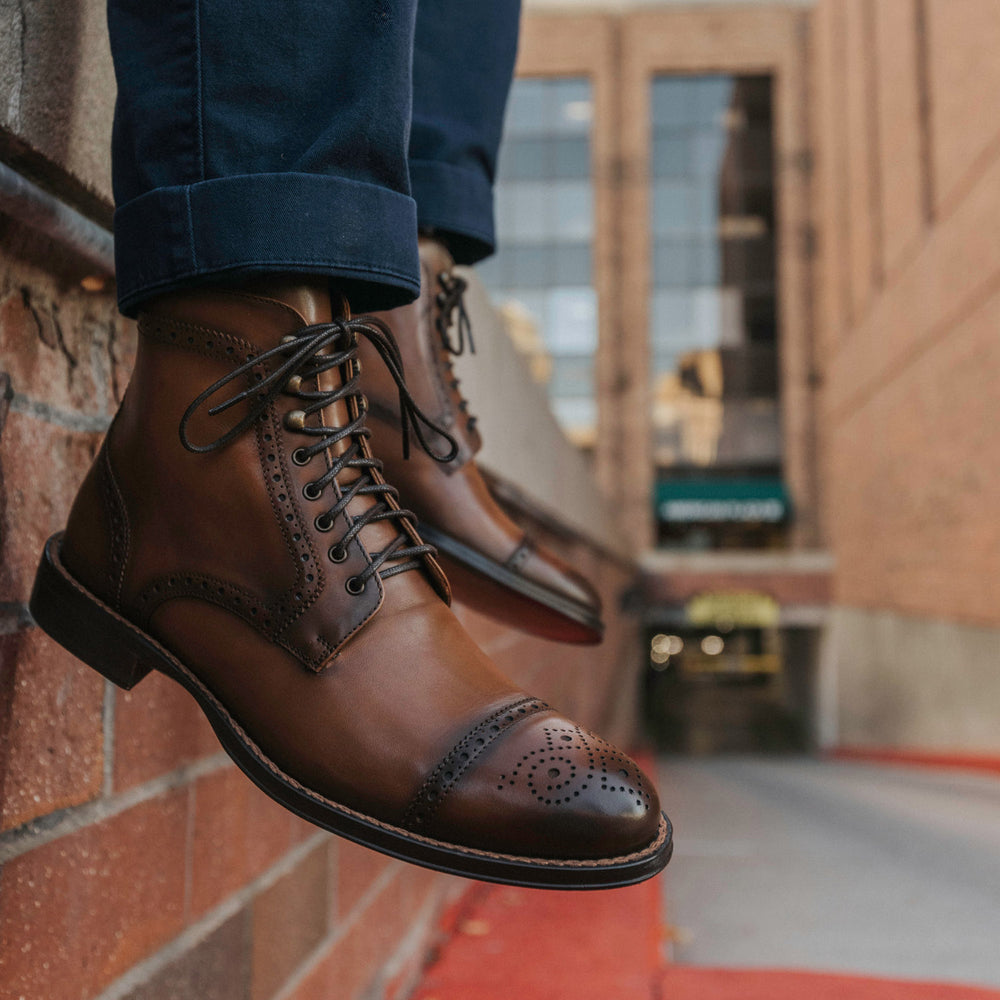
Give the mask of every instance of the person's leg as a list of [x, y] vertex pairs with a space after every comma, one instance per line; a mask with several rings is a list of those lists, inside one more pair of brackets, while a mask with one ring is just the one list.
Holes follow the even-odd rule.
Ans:
[[409, 195], [407, 141], [411, 107], [411, 58], [417, 0], [297, 0], [283, 3], [239, 0], [110, 0], [107, 16], [119, 89], [112, 147], [118, 287], [123, 312], [134, 313], [145, 298], [204, 280], [279, 271], [339, 278], [355, 309], [387, 308], [413, 298], [418, 289], [415, 206]]
[[482, 442], [452, 372], [451, 357], [472, 343], [463, 333], [462, 278], [452, 273], [453, 263], [473, 264], [494, 251], [493, 180], [517, 46], [520, 0], [471, 5], [465, 0], [422, 0], [418, 9], [413, 70], [413, 119], [409, 150], [411, 184], [424, 237], [421, 243], [422, 284], [420, 301], [384, 315], [398, 335], [410, 389], [422, 407], [459, 442], [459, 453], [446, 467], [419, 453], [402, 462], [397, 440], [400, 422], [391, 381], [375, 372], [366, 386], [372, 405], [371, 427], [388, 475], [420, 518], [421, 529], [438, 549], [459, 598], [476, 609], [507, 624], [547, 638], [573, 642], [597, 642], [603, 633], [600, 599], [593, 587], [569, 566], [527, 536], [495, 503], [473, 460]]
[[409, 152], [409, 174], [421, 229], [436, 231], [458, 264], [475, 264], [494, 250], [493, 183], [506, 103], [516, 56], [521, 0], [494, 0], [488, 3], [470, 3], [466, 0], [422, 0], [418, 8], [413, 59], [413, 110]]
[[[407, 122], [398, 112], [410, 61], [407, 47], [381, 48], [399, 27], [388, 5], [347, 0], [266, 0], [271, 20], [257, 19], [265, 0], [198, 0], [185, 24], [187, 45], [161, 42], [135, 0], [114, 0], [114, 51], [123, 87], [115, 154], [131, 148], [128, 170], [117, 164], [126, 302], [138, 308], [139, 347], [126, 397], [71, 509], [66, 530], [48, 540], [30, 607], [36, 622], [69, 650], [126, 690], [157, 669], [191, 691], [235, 762], [275, 800], [324, 828], [417, 864], [472, 876], [540, 886], [595, 887], [627, 884], [656, 873], [670, 857], [670, 832], [653, 790], [634, 762], [514, 686], [477, 647], [451, 611], [448, 583], [370, 450], [363, 389], [371, 368], [388, 370], [418, 440], [424, 440], [391, 332], [372, 317], [351, 317], [342, 290], [406, 294], [411, 285], [389, 281], [397, 241], [416, 257], [416, 218], [394, 218], [392, 207], [409, 204], [399, 163], [405, 153]], [[182, 106], [189, 117], [146, 131], [139, 119]], [[321, 124], [326, 111], [338, 119], [350, 140]], [[181, 30], [175, 1], [160, 30]], [[357, 359], [361, 342], [375, 350], [363, 374]], [[321, 101], [305, 83], [340, 91]], [[370, 73], [349, 51], [380, 60]]]

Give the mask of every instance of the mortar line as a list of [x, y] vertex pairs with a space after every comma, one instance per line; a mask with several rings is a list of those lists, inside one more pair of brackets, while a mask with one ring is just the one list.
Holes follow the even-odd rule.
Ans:
[[319, 832], [290, 850], [273, 866], [229, 897], [153, 954], [139, 962], [108, 986], [93, 1000], [119, 1000], [150, 980], [174, 961], [197, 946], [254, 898], [296, 867], [305, 857], [330, 835], [323, 831]]
[[[310, 975], [320, 966], [331, 950], [354, 928], [373, 901], [396, 877], [402, 869], [401, 862], [394, 862], [379, 874], [345, 920], [337, 922], [305, 959], [301, 962], [296, 970], [274, 996], [272, 1000], [287, 1000]], [[112, 1000], [112, 998], [98, 998], [98, 1000]]]
[[0, 834], [0, 866], [21, 855], [85, 828], [118, 815], [134, 807], [189, 784], [198, 779], [227, 767], [235, 767], [226, 753], [220, 752], [108, 798], [100, 798], [80, 806], [60, 810]]

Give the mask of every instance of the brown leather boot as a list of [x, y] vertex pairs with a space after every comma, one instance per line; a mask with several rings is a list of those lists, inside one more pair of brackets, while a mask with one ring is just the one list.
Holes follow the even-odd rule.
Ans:
[[[602, 639], [601, 602], [595, 590], [578, 572], [526, 535], [497, 505], [473, 459], [482, 445], [478, 430], [458, 387], [450, 359], [472, 342], [462, 302], [465, 281], [453, 273], [453, 260], [438, 241], [422, 237], [419, 247], [422, 269], [421, 296], [416, 303], [377, 315], [392, 328], [401, 351], [407, 386], [420, 408], [439, 426], [447, 430], [458, 446], [456, 456], [449, 462], [437, 461], [424, 450], [415, 450], [404, 460], [400, 442], [402, 417], [395, 385], [385, 368], [374, 363], [373, 347], [362, 343], [360, 352], [365, 368], [364, 388], [369, 401], [373, 447], [384, 463], [386, 475], [418, 517], [421, 535], [435, 546], [458, 598], [478, 611], [534, 635], [567, 642], [596, 643]], [[449, 445], [431, 431], [427, 436], [433, 451], [447, 453]]]
[[389, 333], [370, 321], [331, 318], [330, 298], [321, 286], [271, 284], [267, 294], [213, 290], [164, 298], [141, 316], [139, 355], [125, 400], [71, 511], [66, 531], [49, 539], [30, 604], [39, 625], [77, 656], [125, 689], [156, 668], [180, 683], [196, 698], [232, 759], [272, 798], [320, 826], [391, 855], [439, 870], [511, 884], [578, 888], [624, 885], [651, 876], [667, 864], [671, 832], [650, 782], [629, 758], [511, 685], [479, 650], [450, 611], [448, 584], [368, 450], [356, 358], [359, 339], [376, 344], [377, 363], [399, 364]]

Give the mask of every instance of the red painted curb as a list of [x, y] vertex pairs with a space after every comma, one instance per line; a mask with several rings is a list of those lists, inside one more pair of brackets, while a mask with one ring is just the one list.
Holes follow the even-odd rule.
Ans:
[[660, 979], [660, 996], [666, 1000], [818, 1000], [999, 1000], [1000, 991], [967, 986], [783, 970], [724, 970], [674, 966], [667, 970]]
[[493, 886], [459, 917], [453, 937], [441, 948], [437, 961], [430, 967], [412, 1000], [533, 1000], [536, 996], [545, 1000], [650, 1000], [660, 964], [660, 886], [657, 878], [629, 888], [591, 892], [547, 891]]
[[842, 746], [828, 751], [823, 755], [829, 759], [851, 761], [857, 761], [954, 770], [963, 770], [988, 773], [1000, 774], [1000, 757], [985, 755], [930, 752], [916, 749], [898, 748], [877, 748]]

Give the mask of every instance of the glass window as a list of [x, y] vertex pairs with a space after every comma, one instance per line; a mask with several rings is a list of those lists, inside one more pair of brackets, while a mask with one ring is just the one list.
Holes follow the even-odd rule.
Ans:
[[[650, 318], [654, 456], [660, 485], [684, 480], [693, 491], [718, 492], [721, 483], [756, 476], [781, 481], [781, 438], [776, 333], [775, 203], [770, 77], [660, 76], [652, 82], [651, 191], [652, 280]], [[719, 545], [736, 538], [742, 544], [756, 544], [753, 525], [671, 524], [659, 507], [662, 544]], [[760, 528], [760, 544], [772, 544], [779, 525]]]
[[593, 194], [591, 163], [592, 88], [586, 78], [520, 79], [514, 81], [509, 101], [496, 183], [497, 255], [477, 267], [480, 278], [519, 328], [514, 341], [546, 353], [545, 364], [533, 365], [533, 371], [546, 373], [546, 386], [554, 414], [571, 438], [582, 446], [592, 446], [596, 430], [593, 366], [598, 334], [597, 296], [592, 284]]

